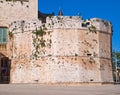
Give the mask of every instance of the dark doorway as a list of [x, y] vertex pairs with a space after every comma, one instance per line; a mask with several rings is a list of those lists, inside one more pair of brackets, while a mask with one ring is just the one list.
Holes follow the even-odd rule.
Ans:
[[8, 84], [10, 81], [10, 61], [8, 57], [4, 57], [0, 58], [0, 83], [3, 84]]

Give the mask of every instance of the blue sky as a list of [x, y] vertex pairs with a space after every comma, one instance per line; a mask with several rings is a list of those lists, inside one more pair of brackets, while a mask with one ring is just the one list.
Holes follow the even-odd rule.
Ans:
[[112, 23], [113, 27], [112, 45], [113, 46], [112, 48], [117, 50], [120, 51], [120, 0], [38, 0], [39, 2], [39, 10], [44, 13], [50, 13], [54, 12], [56, 16], [57, 14], [58, 16], [58, 10], [61, 9], [62, 9], [64, 15], [73, 16], [71, 15], [77, 16], [79, 12], [80, 14], [83, 18], [84, 19], [92, 18], [95, 17], [110, 21]]

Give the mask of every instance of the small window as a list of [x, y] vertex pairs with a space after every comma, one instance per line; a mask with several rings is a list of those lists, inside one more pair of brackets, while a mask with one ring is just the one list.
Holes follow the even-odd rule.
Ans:
[[6, 44], [7, 42], [7, 28], [2, 27], [2, 29], [0, 26], [0, 44]]

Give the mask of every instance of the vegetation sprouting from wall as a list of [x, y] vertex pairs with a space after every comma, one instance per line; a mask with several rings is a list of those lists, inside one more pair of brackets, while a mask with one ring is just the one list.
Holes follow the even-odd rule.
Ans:
[[44, 25], [42, 26], [38, 29], [36, 29], [36, 30], [31, 33], [33, 33], [32, 37], [33, 41], [33, 45], [34, 49], [32, 53], [33, 59], [36, 59], [40, 57], [40, 55], [45, 55], [46, 51], [45, 52], [45, 48], [49, 47], [50, 49], [52, 41], [51, 39], [47, 40], [49, 39], [45, 39], [45, 35], [49, 34], [49, 32], [47, 32], [47, 29]]

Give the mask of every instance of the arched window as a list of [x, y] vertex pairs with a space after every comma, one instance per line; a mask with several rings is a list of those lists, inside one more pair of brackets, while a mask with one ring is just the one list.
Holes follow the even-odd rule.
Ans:
[[6, 44], [7, 42], [7, 28], [5, 27], [0, 27], [0, 44]]

